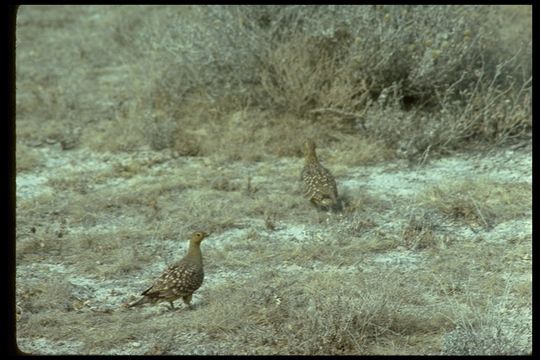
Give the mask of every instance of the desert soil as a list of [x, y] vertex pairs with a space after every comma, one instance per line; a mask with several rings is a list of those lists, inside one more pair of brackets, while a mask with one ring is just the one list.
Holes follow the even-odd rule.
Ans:
[[[489, 154], [463, 154], [432, 161], [420, 168], [410, 168], [406, 162], [395, 162], [340, 170], [337, 176], [340, 189], [343, 193], [352, 192], [359, 188], [370, 197], [386, 199], [391, 203], [411, 202], [427, 189], [450, 178], [456, 180], [481, 178], [504, 183], [525, 182], [532, 184], [531, 149], [497, 150]], [[130, 154], [100, 154], [82, 150], [63, 151], [58, 144], [37, 149], [44, 160], [41, 166], [18, 174], [16, 178], [17, 201], [22, 202], [48, 194], [55, 196], [70, 196], [57, 193], [48, 183], [51, 178], [82, 179], [90, 173], [101, 172], [109, 174], [117, 163], [136, 163], [149, 164], [127, 180], [119, 174], [109, 176], [104, 182], [88, 185], [87, 194], [96, 194], [105, 189], [114, 193], [129, 193], [140, 186], [161, 181], [160, 177], [172, 168], [179, 174], [204, 173], [213, 162], [204, 158], [176, 158], [169, 153], [148, 151]], [[24, 256], [17, 259], [16, 280], [19, 289], [48, 282], [52, 278], [61, 278], [68, 282], [73, 297], [80, 305], [71, 307], [64, 304], [49, 304], [51, 308], [61, 312], [76, 311], [82, 315], [98, 317], [106, 323], [110, 313], [125, 311], [121, 305], [134, 298], [162, 268], [182, 252], [175, 241], [162, 242], [150, 236], [144, 246], [159, 248], [164, 258], [159, 257], [152, 267], [145, 269], [141, 278], [133, 278], [132, 274], [119, 274], [112, 276], [82, 274], [77, 262], [63, 258], [62, 251]], [[291, 241], [298, 242], [309, 241], [315, 237], [332, 239], [331, 226], [326, 231], [324, 223], [316, 228], [291, 219], [280, 219], [274, 232], [266, 229], [262, 219], [241, 219], [241, 225], [218, 234], [204, 244], [208, 263], [212, 261], [212, 255], [232, 241], [240, 241], [253, 231], [266, 233], [275, 242]], [[131, 214], [119, 214], [101, 221], [76, 226], [40, 223], [38, 219], [17, 219], [17, 243], [37, 238], [45, 232], [64, 231], [64, 242], [83, 234], [90, 237], [117, 228], [134, 226], [137, 221]], [[28, 327], [34, 314], [21, 311], [18, 315], [18, 344], [23, 351], [43, 354], [74, 353], [84, 352], [85, 335], [74, 333], [68, 339], [58, 340], [54, 333], [54, 325], [50, 325], [50, 333], [28, 336]], [[405, 268], [410, 271], [422, 266], [429, 255], [424, 252], [404, 247], [396, 248], [371, 254], [352, 270], [345, 267], [340, 271], [357, 271], [360, 266], [363, 273], [376, 272], [383, 268]], [[486, 239], [480, 246], [488, 247], [493, 243], [504, 243], [513, 235], [532, 239], [532, 216], [528, 216], [499, 224], [491, 228], [476, 229], [465, 226], [457, 226], [449, 231], [459, 232], [460, 236]], [[283, 159], [272, 164], [252, 163], [247, 164], [235, 163], [229, 166], [238, 176], [235, 180], [243, 181], [247, 172], [253, 175], [253, 184], [258, 187], [271, 186], [272, 179], [256, 174], [264, 167], [274, 167], [278, 174], [281, 169], [301, 169], [301, 159]], [[147, 334], [147, 339], [139, 339], [110, 348], [94, 348], [90, 353], [103, 354], [141, 354], [149, 351], [155, 334]], [[207, 275], [203, 288], [208, 291], [220, 283], [251, 276], [249, 272], [242, 271], [234, 272], [213, 268]], [[208, 348], [208, 338], [191, 335], [188, 342], [169, 350], [172, 354], [191, 353], [198, 349]], [[528, 251], [515, 259], [526, 271], [520, 275], [525, 282], [532, 281], [531, 253]], [[181, 322], [182, 313], [168, 314], [164, 305], [140, 310], [149, 316], [177, 316]], [[318, 213], [328, 223], [336, 222], [340, 214]], [[294, 264], [282, 264], [282, 271], [307, 271]], [[20, 292], [17, 301], [19, 309], [23, 309], [27, 300]], [[314, 262], [312, 267], [325, 271], [325, 263]], [[406, 220], [396, 217], [393, 222], [388, 218], [388, 227]], [[194, 303], [204, 304], [199, 295], [194, 297]], [[370, 212], [369, 205], [364, 207], [366, 214]], [[327, 269], [335, 270], [335, 265], [329, 265]], [[94, 267], [105, 266], [98, 261]], [[30, 231], [31, 227], [38, 230], [34, 233]], [[177, 240], [186, 235], [178, 234]]]

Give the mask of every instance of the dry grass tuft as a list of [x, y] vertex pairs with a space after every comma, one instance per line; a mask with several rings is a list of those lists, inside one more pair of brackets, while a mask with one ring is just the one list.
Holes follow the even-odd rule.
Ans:
[[489, 229], [501, 222], [508, 221], [527, 214], [531, 210], [532, 192], [531, 185], [527, 183], [501, 183], [485, 179], [468, 180], [448, 182], [434, 187], [421, 196], [421, 204], [428, 206], [455, 220], [462, 222], [474, 228], [479, 228]]
[[33, 149], [21, 143], [22, 144], [17, 144], [16, 149], [16, 169], [17, 173], [25, 171], [28, 171], [33, 169], [41, 164], [43, 160], [39, 153]]
[[[242, 337], [250, 343], [254, 355], [269, 345], [281, 354], [369, 354], [368, 347], [383, 337], [409, 331], [406, 327], [423, 328], [419, 321], [401, 312], [403, 298], [396, 294], [396, 288], [390, 289], [393, 283], [388, 274], [383, 275], [387, 281], [374, 283], [374, 277], [364, 280], [356, 275], [343, 272], [303, 271], [294, 273], [270, 271], [258, 274], [257, 278], [246, 281], [232, 280], [225, 286], [216, 287], [206, 291], [208, 303], [195, 326], [214, 338]], [[395, 296], [388, 296], [388, 291], [392, 292]], [[343, 308], [347, 308], [347, 312], [339, 311]], [[264, 285], [270, 280], [271, 286]], [[231, 292], [231, 287], [237, 290]]]
[[437, 220], [427, 212], [420, 210], [416, 211], [412, 211], [406, 224], [402, 230], [401, 236], [405, 247], [413, 250], [417, 249], [419, 250], [431, 247], [437, 246], [439, 241], [437, 234]]
[[532, 349], [531, 315], [530, 309], [522, 310], [512, 303], [509, 294], [513, 287], [511, 279], [507, 279], [505, 293], [501, 300], [486, 300], [487, 311], [480, 311], [476, 305], [472, 307], [473, 311], [459, 314], [454, 329], [443, 337], [443, 349], [442, 354], [447, 355], [531, 355], [522, 349]]

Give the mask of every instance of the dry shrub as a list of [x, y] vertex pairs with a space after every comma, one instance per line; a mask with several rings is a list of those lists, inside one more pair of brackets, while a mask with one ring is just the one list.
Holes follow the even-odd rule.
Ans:
[[455, 328], [443, 336], [443, 355], [521, 355], [532, 354], [532, 323], [531, 302], [526, 308], [517, 307], [509, 293], [514, 291], [513, 279], [507, 278], [505, 290], [503, 296], [495, 300], [491, 297], [484, 299], [486, 310], [482, 309], [471, 303], [466, 310], [458, 313], [455, 322]]
[[[183, 132], [191, 134], [187, 141], [178, 140], [174, 147], [176, 151], [181, 146], [193, 149], [192, 143], [196, 143], [197, 154], [201, 156], [211, 156], [220, 160], [231, 161], [264, 161], [276, 156], [301, 156], [301, 145], [305, 137], [315, 137], [320, 144], [330, 143], [332, 139], [329, 135], [332, 130], [328, 124], [311, 122], [289, 114], [274, 115], [267, 111], [245, 108], [217, 117], [205, 114], [195, 115], [183, 119], [184, 123], [181, 128]], [[201, 122], [204, 124], [201, 129]]]
[[530, 316], [521, 317], [517, 319], [507, 319], [503, 321], [496, 312], [491, 311], [486, 314], [477, 313], [474, 320], [465, 320], [452, 331], [445, 335], [443, 341], [443, 349], [442, 353], [445, 355], [524, 355], [531, 354], [531, 342], [532, 338], [531, 327], [529, 322]]
[[[261, 81], [263, 94], [270, 102], [270, 106], [279, 112], [288, 112], [304, 118], [307, 112], [322, 107], [335, 106], [339, 109], [347, 105], [350, 109], [353, 104], [343, 104], [343, 100], [349, 98], [354, 90], [351, 86], [345, 87], [346, 83], [343, 78], [338, 76], [337, 62], [336, 58], [340, 52], [341, 40], [338, 36], [349, 36], [345, 33], [340, 33], [329, 39], [312, 37], [301, 34], [297, 35], [289, 40], [275, 45], [275, 49], [271, 49], [268, 57], [265, 61], [261, 73]], [[336, 105], [335, 100], [340, 101]]]
[[[144, 142], [156, 149], [176, 147], [180, 155], [192, 155], [206, 152], [200, 142], [216, 141], [232, 114], [253, 109], [288, 115], [280, 118], [281, 124], [264, 128], [271, 134], [254, 136], [253, 131], [268, 122], [249, 124], [230, 124], [246, 153], [269, 145], [273, 137], [282, 138], [293, 128], [307, 129], [310, 123], [315, 124], [315, 133], [333, 136], [342, 133], [371, 136], [384, 142], [384, 148], [403, 148], [411, 157], [430, 151], [449, 150], [471, 139], [499, 143], [514, 137], [527, 136], [531, 126], [530, 42], [525, 38], [519, 49], [501, 43], [499, 32], [495, 31], [503, 15], [499, 7], [488, 6], [201, 6], [169, 8], [167, 12], [152, 11], [147, 18], [137, 20], [137, 31], [126, 31], [134, 28], [129, 19], [115, 29], [118, 41], [132, 44], [132, 57], [137, 60], [132, 75], [149, 80], [140, 84], [139, 101], [149, 104], [150, 113], [160, 113], [161, 120], [143, 126]], [[179, 128], [185, 139], [200, 130], [191, 144], [185, 140], [175, 141]], [[270, 151], [281, 156], [293, 154], [290, 150]], [[243, 156], [235, 151], [229, 156], [234, 159]], [[247, 160], [261, 159], [260, 153]]]
[[[220, 138], [231, 115], [241, 111], [268, 112], [264, 117], [280, 117], [271, 127], [268, 120], [235, 129], [235, 136], [244, 138], [242, 145], [250, 155], [255, 148], [263, 149], [277, 139], [286, 138], [288, 131], [313, 132], [330, 140], [344, 133], [377, 140], [384, 149], [401, 149], [413, 157], [427, 153], [451, 150], [472, 142], [499, 144], [514, 139], [528, 138], [531, 127], [532, 32], [528, 21], [508, 28], [508, 9], [497, 6], [398, 6], [376, 5], [352, 6], [296, 6], [217, 6], [123, 7], [121, 11], [106, 15], [100, 7], [83, 8], [84, 13], [113, 25], [111, 36], [99, 44], [89, 43], [82, 48], [64, 46], [62, 41], [47, 40], [60, 59], [84, 59], [66, 78], [61, 62], [55, 62], [48, 76], [35, 71], [34, 61], [24, 47], [17, 53], [18, 85], [24, 90], [37, 83], [34, 91], [25, 90], [17, 98], [17, 112], [26, 120], [47, 124], [53, 120], [63, 123], [61, 130], [44, 127], [44, 134], [33, 133], [23, 122], [19, 132], [25, 138], [41, 141], [49, 137], [64, 139], [66, 123], [85, 124], [81, 142], [99, 150], [128, 151], [147, 146], [157, 150], [172, 148], [181, 156], [205, 155], [218, 149], [206, 150], [204, 144]], [[95, 98], [96, 86], [106, 86], [102, 81], [79, 86], [94, 71], [111, 71], [115, 71], [115, 84], [107, 88], [107, 98]], [[58, 20], [47, 7], [41, 19], [59, 39], [64, 39]], [[294, 152], [284, 146], [283, 150], [270, 149], [271, 154], [290, 157]], [[267, 135], [252, 136], [252, 130], [262, 128]], [[531, 12], [519, 12], [520, 19], [526, 19]], [[245, 160], [259, 160], [262, 154], [258, 153]], [[229, 158], [244, 157], [235, 150]], [[78, 145], [69, 138], [66, 147]], [[27, 21], [22, 11], [21, 24]]]
[[388, 146], [382, 141], [378, 139], [370, 137], [360, 137], [350, 134], [344, 134], [339, 136], [337, 141], [332, 147], [335, 152], [333, 161], [337, 164], [342, 164], [348, 167], [352, 167], [372, 164], [386, 160], [389, 160], [393, 154]]
[[[330, 276], [308, 280], [306, 285], [304, 298], [307, 306], [305, 311], [299, 311], [298, 306], [302, 303], [301, 299], [292, 299], [284, 304], [289, 310], [279, 319], [282, 324], [279, 328], [283, 331], [294, 335], [289, 338], [285, 344], [288, 353], [295, 354], [360, 354], [364, 353], [369, 342], [375, 341], [394, 329], [395, 313], [399, 305], [399, 300], [390, 301], [383, 291], [363, 290], [338, 285]], [[320, 293], [320, 289], [325, 289], [324, 293]]]
[[[196, 326], [214, 339], [231, 336], [245, 338], [253, 348], [271, 345], [283, 354], [365, 354], [367, 346], [407, 326], [398, 323], [407, 318], [399, 314], [400, 296], [395, 294], [395, 288], [390, 290], [391, 280], [387, 277], [376, 286], [370, 282], [359, 281], [356, 276], [335, 272], [296, 273], [292, 278], [290, 274], [269, 271], [257, 274], [257, 279], [246, 281], [230, 280], [226, 286], [214, 287], [207, 295], [208, 303]], [[231, 293], [230, 288], [238, 289]], [[394, 294], [389, 297], [388, 291]]]

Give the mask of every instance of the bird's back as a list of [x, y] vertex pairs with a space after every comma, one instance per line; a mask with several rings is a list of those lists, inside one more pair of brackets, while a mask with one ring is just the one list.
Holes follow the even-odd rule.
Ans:
[[179, 261], [167, 267], [157, 279], [153, 283], [153, 284], [142, 293], [143, 297], [139, 300], [127, 306], [132, 307], [147, 303], [154, 303], [162, 301], [169, 301], [172, 309], [174, 308], [173, 301], [181, 297], [186, 304], [190, 304], [192, 294], [202, 285], [204, 278], [202, 255], [200, 248], [200, 243], [208, 234], [202, 231], [194, 232], [189, 243], [187, 254]]
[[330, 206], [334, 206], [337, 201], [337, 186], [334, 178], [330, 171], [315, 160], [314, 162], [306, 163], [301, 173], [301, 178], [304, 185], [304, 195], [310, 199], [310, 200], [319, 205]]
[[177, 298], [181, 296], [185, 296], [191, 294], [201, 286], [204, 278], [204, 273], [202, 265], [182, 259], [178, 262], [168, 267], [154, 283], [154, 284], [150, 287], [141, 294], [149, 297], [164, 298]]

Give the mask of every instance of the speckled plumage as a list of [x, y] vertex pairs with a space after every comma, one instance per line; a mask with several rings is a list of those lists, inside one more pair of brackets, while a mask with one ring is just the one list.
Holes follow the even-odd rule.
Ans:
[[204, 232], [195, 232], [192, 236], [186, 256], [179, 261], [167, 267], [163, 273], [156, 279], [152, 286], [142, 293], [143, 297], [139, 300], [128, 307], [141, 305], [147, 303], [155, 303], [164, 301], [168, 301], [174, 310], [173, 300], [174, 301], [180, 298], [188, 305], [190, 305], [192, 294], [202, 285], [204, 278], [204, 274], [202, 258], [202, 254], [200, 250], [200, 243], [208, 234]]
[[301, 178], [303, 185], [304, 194], [310, 201], [319, 206], [326, 207], [332, 207], [336, 206], [338, 197], [337, 186], [334, 178], [328, 169], [321, 165], [316, 154], [316, 146], [313, 141], [308, 139], [304, 144], [305, 165], [301, 173]]

